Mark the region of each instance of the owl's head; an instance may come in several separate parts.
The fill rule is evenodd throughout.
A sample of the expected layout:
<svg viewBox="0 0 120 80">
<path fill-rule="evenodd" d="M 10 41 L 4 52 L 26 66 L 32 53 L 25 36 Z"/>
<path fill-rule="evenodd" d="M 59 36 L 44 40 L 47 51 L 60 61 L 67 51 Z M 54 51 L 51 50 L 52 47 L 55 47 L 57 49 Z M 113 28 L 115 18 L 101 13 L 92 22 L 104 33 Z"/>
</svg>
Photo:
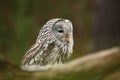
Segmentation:
<svg viewBox="0 0 120 80">
<path fill-rule="evenodd" d="M 61 50 L 65 53 L 72 53 L 73 51 L 73 43 L 74 45 L 73 36 L 73 27 L 71 21 L 67 20 L 68 19 L 55 18 L 50 20 L 41 28 L 43 29 L 41 29 L 36 42 L 41 42 L 39 43 L 43 42 L 42 43 L 50 44 L 55 42 L 57 46 L 58 45 L 61 46 L 63 50 Z"/>
<path fill-rule="evenodd" d="M 73 43 L 74 45 L 73 38 L 73 27 L 71 21 L 70 21 L 66 19 L 60 19 L 54 23 L 52 29 L 53 34 L 56 38 L 57 40 L 58 38 L 58 42 L 59 40 L 61 47 L 62 45 L 62 52 L 66 54 L 67 52 L 67 55 L 68 59 L 71 53 L 72 55 L 73 49 Z"/>
<path fill-rule="evenodd" d="M 73 30 L 71 21 L 70 21 L 66 19 L 60 19 L 62 20 L 57 20 L 59 21 L 55 22 L 52 28 L 52 31 L 55 37 L 60 41 L 66 43 L 70 43 L 72 41 L 73 37 Z"/>
</svg>

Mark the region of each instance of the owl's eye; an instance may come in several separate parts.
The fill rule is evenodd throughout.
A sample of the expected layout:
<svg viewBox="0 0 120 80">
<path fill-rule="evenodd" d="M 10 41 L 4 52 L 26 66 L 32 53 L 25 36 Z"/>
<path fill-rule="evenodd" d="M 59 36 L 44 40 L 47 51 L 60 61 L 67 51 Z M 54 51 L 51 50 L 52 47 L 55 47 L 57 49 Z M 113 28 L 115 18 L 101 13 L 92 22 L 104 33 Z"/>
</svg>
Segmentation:
<svg viewBox="0 0 120 80">
<path fill-rule="evenodd" d="M 64 31 L 62 30 L 58 30 L 59 33 L 64 33 Z"/>
</svg>

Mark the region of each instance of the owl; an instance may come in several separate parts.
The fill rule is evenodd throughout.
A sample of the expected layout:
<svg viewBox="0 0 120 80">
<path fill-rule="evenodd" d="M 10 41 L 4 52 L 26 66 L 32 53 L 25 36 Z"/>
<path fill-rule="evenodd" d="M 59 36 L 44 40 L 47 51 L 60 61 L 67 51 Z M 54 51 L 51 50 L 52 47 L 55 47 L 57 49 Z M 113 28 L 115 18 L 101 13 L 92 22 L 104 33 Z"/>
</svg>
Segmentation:
<svg viewBox="0 0 120 80">
<path fill-rule="evenodd" d="M 71 21 L 70 21 L 66 19 L 59 18 L 55 18 L 50 20 L 41 28 L 41 29 L 38 36 L 36 41 L 32 47 L 27 51 L 23 58 L 21 62 L 22 65 L 28 65 L 26 66 L 33 65 L 45 66 L 47 65 L 60 64 L 64 63 L 71 55 L 73 51 L 73 43 L 74 45 L 73 38 L 73 27 Z"/>
</svg>

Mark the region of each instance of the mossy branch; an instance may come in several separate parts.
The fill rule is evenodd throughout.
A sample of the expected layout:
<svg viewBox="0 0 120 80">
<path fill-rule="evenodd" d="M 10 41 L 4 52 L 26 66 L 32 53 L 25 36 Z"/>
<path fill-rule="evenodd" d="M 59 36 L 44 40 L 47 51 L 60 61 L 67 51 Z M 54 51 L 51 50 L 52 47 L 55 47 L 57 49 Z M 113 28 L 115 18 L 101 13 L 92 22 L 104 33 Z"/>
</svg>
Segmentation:
<svg viewBox="0 0 120 80">
<path fill-rule="evenodd" d="M 44 71 L 25 71 L 20 69 L 19 67 L 15 65 L 10 63 L 0 56 L 0 65 L 2 62 L 2 67 L 0 67 L 0 79 L 8 79 L 12 78 L 12 80 L 15 78 L 31 80 L 36 79 L 34 80 L 44 79 L 48 80 L 49 79 L 53 80 L 57 79 L 62 80 L 94 80 L 101 80 L 113 73 L 118 72 L 118 71 L 120 68 L 120 47 L 115 47 L 110 49 L 101 51 L 96 53 L 92 53 L 90 54 L 79 58 L 71 61 L 65 64 L 61 65 L 56 65 L 51 67 Z"/>
</svg>

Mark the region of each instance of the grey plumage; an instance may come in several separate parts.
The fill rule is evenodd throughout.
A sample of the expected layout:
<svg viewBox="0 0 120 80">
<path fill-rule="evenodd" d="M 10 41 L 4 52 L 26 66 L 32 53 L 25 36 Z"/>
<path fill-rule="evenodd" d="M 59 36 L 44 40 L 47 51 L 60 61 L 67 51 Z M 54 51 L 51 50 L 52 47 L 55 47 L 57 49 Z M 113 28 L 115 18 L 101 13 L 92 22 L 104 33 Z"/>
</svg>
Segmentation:
<svg viewBox="0 0 120 80">
<path fill-rule="evenodd" d="M 68 20 L 67 19 L 55 18 L 56 19 L 52 19 L 47 22 L 41 29 L 38 36 L 36 41 L 34 45 L 30 48 L 24 56 L 21 63 L 23 65 L 38 65 L 43 66 L 51 64 L 60 64 L 64 62 L 69 58 L 73 51 L 73 28 L 72 23 Z"/>
</svg>

